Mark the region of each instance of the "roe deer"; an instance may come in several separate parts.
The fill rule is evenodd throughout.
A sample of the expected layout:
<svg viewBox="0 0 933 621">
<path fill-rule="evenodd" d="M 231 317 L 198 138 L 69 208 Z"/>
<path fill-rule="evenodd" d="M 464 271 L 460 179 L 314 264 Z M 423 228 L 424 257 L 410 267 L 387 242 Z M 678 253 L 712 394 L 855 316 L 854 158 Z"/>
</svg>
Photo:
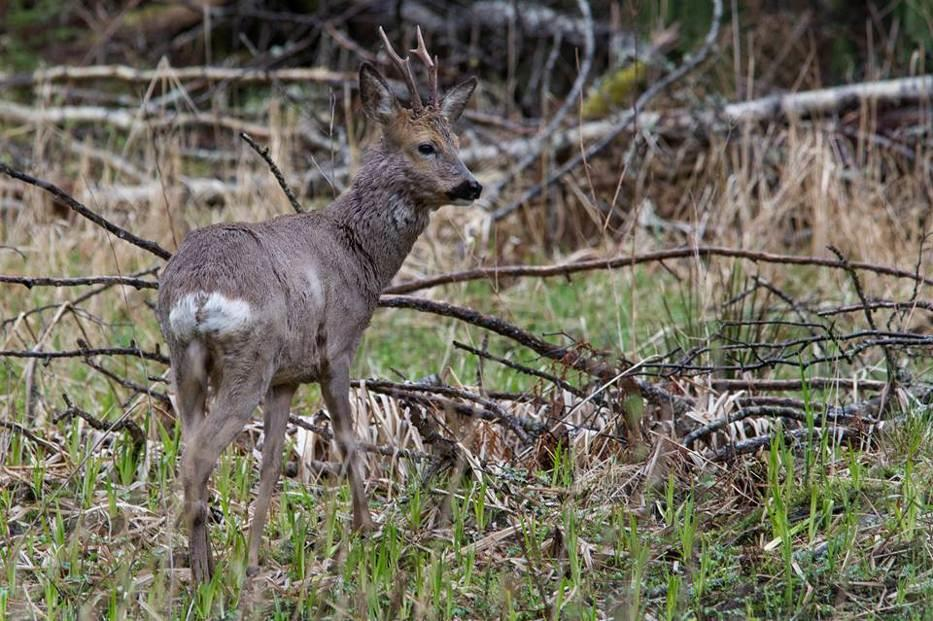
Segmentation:
<svg viewBox="0 0 933 621">
<path fill-rule="evenodd" d="M 418 48 L 412 51 L 430 70 L 433 96 L 427 105 L 421 100 L 408 58 L 398 57 L 381 27 L 379 32 L 393 64 L 400 70 L 410 92 L 411 108 L 402 107 L 377 69 L 363 62 L 358 75 L 363 111 L 382 128 L 381 139 L 368 151 L 351 186 L 330 205 L 316 212 L 283 216 L 265 222 L 212 225 L 189 233 L 160 278 L 158 317 L 170 351 L 183 434 L 181 476 L 185 498 L 181 521 L 188 529 L 192 577 L 195 583 L 209 579 L 214 566 L 208 536 L 208 479 L 220 455 L 250 419 L 255 408 L 263 400 L 265 437 L 259 485 L 248 542 L 248 574 L 258 571 L 258 554 L 270 498 L 279 476 L 282 449 L 290 403 L 299 383 L 319 382 L 351 484 L 354 528 L 365 529 L 371 525 L 360 457 L 353 432 L 349 396 L 349 366 L 383 288 L 389 284 L 427 224 L 430 213 L 446 203 L 473 201 L 483 189 L 458 157 L 458 141 L 450 127 L 462 113 L 478 81 L 472 77 L 439 98 L 437 94 L 437 69 L 418 30 Z M 206 404 L 209 385 L 214 398 L 209 409 Z"/>
</svg>

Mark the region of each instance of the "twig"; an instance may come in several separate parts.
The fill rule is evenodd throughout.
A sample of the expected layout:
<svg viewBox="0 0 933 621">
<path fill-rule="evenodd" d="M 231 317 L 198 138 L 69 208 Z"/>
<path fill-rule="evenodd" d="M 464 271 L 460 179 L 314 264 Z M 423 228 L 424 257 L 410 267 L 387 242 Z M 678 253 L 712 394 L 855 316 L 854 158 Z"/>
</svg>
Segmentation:
<svg viewBox="0 0 933 621">
<path fill-rule="evenodd" d="M 573 106 L 578 105 L 578 100 L 591 69 L 595 47 L 592 16 L 589 4 L 586 0 L 578 0 L 578 7 L 582 17 L 582 24 L 584 39 L 584 55 L 576 78 L 562 105 L 547 124 L 534 136 L 530 140 L 529 148 L 523 158 L 502 177 L 489 187 L 483 200 L 491 204 L 496 200 L 502 189 L 532 164 L 539 156 L 542 150 Z"/>
<path fill-rule="evenodd" d="M 0 275 L 0 283 L 20 284 L 28 288 L 37 286 L 68 287 L 103 284 L 110 285 L 127 285 L 139 289 L 158 289 L 158 283 L 151 280 L 120 276 L 97 276 L 62 278 L 15 276 L 11 275 Z"/>
<path fill-rule="evenodd" d="M 874 321 L 873 315 L 857 274 L 855 270 L 851 268 L 848 261 L 839 249 L 831 245 L 827 248 L 835 254 L 844 265 L 846 270 L 850 276 L 859 299 L 863 306 L 866 319 L 870 327 L 873 331 L 877 331 L 877 327 Z M 897 377 L 897 367 L 892 353 L 886 345 L 881 345 L 885 357 L 887 376 L 887 384 L 882 394 L 882 401 L 881 412 L 883 413 L 888 403 L 888 398 L 892 396 L 896 387 Z"/>
<path fill-rule="evenodd" d="M 53 419 L 54 423 L 77 416 L 85 420 L 95 429 L 106 432 L 125 430 L 129 433 L 133 442 L 134 450 L 138 451 L 145 446 L 145 434 L 139 425 L 125 415 L 111 425 L 96 418 L 89 413 L 75 406 L 66 394 L 61 395 L 66 405 L 66 410 L 56 415 Z"/>
<path fill-rule="evenodd" d="M 524 441 L 529 441 L 526 431 L 536 434 L 541 432 L 544 426 L 539 422 L 529 418 L 510 415 L 493 401 L 452 387 L 411 384 L 399 384 L 391 382 L 378 381 L 365 383 L 367 390 L 400 398 L 425 403 L 454 411 L 458 413 L 492 422 L 501 423 L 513 431 Z M 482 407 L 476 408 L 448 399 L 436 396 L 434 394 L 451 396 L 476 402 Z M 434 393 L 429 396 L 423 393 Z M 360 381 L 354 384 L 361 385 Z"/>
<path fill-rule="evenodd" d="M 907 302 L 901 302 L 885 300 L 874 300 L 864 304 L 853 304 L 830 308 L 815 309 L 815 314 L 819 316 L 823 317 L 854 312 L 863 312 L 867 306 L 870 310 L 885 309 L 892 309 L 900 311 L 907 311 L 917 308 L 933 312 L 933 301 L 923 300 L 915 300 Z M 919 286 L 920 280 L 914 283 Z"/>
<path fill-rule="evenodd" d="M 147 395 L 165 404 L 170 405 L 172 401 L 167 394 L 152 389 L 122 377 L 90 359 L 86 357 L 85 363 L 108 378 L 124 387 L 141 394 Z"/>
<path fill-rule="evenodd" d="M 458 341 L 454 340 L 452 344 L 456 348 L 469 352 L 483 359 L 488 359 L 525 374 L 544 379 L 554 384 L 564 390 L 579 397 L 584 397 L 586 393 L 568 382 L 555 375 L 526 366 L 496 355 L 492 354 L 487 351 L 477 349 Z"/>
<path fill-rule="evenodd" d="M 720 449 L 712 456 L 712 461 L 725 461 L 742 454 L 750 453 L 770 444 L 777 434 L 767 434 L 731 444 Z M 813 438 L 817 439 L 828 433 L 837 440 L 858 438 L 862 434 L 856 429 L 838 426 L 829 426 L 824 428 L 817 428 L 812 430 Z M 783 432 L 785 440 L 796 442 L 803 437 L 808 437 L 811 431 L 808 427 L 789 431 Z"/>
<path fill-rule="evenodd" d="M 46 449 L 52 452 L 59 452 L 61 448 L 38 436 L 27 428 L 17 423 L 0 419 L 0 427 L 4 427 L 15 433 L 19 433 L 30 440 L 42 446 Z"/>
<path fill-rule="evenodd" d="M 858 388 L 866 390 L 876 390 L 884 387 L 886 382 L 866 379 L 862 380 L 843 378 L 811 378 L 804 380 L 757 379 L 710 379 L 710 385 L 713 389 L 725 391 L 748 390 L 775 391 L 799 391 L 805 387 L 809 389 L 842 388 Z"/>
<path fill-rule="evenodd" d="M 101 355 L 106 356 L 132 356 L 165 364 L 169 364 L 169 359 L 157 351 L 153 352 L 143 350 L 137 347 L 113 347 L 109 348 L 96 348 L 60 351 L 43 351 L 39 352 L 15 350 L 0 351 L 0 358 L 6 357 L 15 358 L 36 358 L 44 360 L 50 359 L 84 357 Z"/>
<path fill-rule="evenodd" d="M 400 457 L 419 460 L 432 460 L 431 456 L 427 454 L 419 452 L 386 445 L 378 445 L 366 442 L 359 442 L 358 447 L 365 451 L 392 457 Z M 294 415 L 289 415 L 288 419 L 290 423 L 319 435 L 324 439 L 329 441 L 334 437 L 332 432 L 327 428 L 309 423 L 300 416 Z"/>
<path fill-rule="evenodd" d="M 521 265 L 476 268 L 402 283 L 385 289 L 384 294 L 405 294 L 442 285 L 484 279 L 489 279 L 495 282 L 500 278 L 521 277 L 527 276 L 544 278 L 556 276 L 566 276 L 574 273 L 604 269 L 616 269 L 651 262 L 661 262 L 669 259 L 707 257 L 717 256 L 747 259 L 758 262 L 781 264 L 812 265 L 845 270 L 849 268 L 907 279 L 933 286 L 933 278 L 923 276 L 914 272 L 865 262 L 846 262 L 812 256 L 788 255 L 717 246 L 694 246 L 677 248 L 641 254 L 621 255 L 605 259 L 597 259 L 566 264 L 541 266 Z"/>
<path fill-rule="evenodd" d="M 241 132 L 240 137 L 246 142 L 264 159 L 278 183 L 284 192 L 296 213 L 304 213 L 304 209 L 301 205 L 288 185 L 283 174 L 271 157 L 268 147 L 261 147 L 245 132 Z"/>
<path fill-rule="evenodd" d="M 97 214 L 79 202 L 71 196 L 50 182 L 39 179 L 0 163 L 0 172 L 19 180 L 40 188 L 51 194 L 74 211 L 113 234 L 117 237 L 166 260 L 171 257 L 171 253 L 154 241 L 143 239 L 116 225 Z"/>
<path fill-rule="evenodd" d="M 108 283 L 90 290 L 70 301 L 72 307 L 77 308 L 78 304 L 86 301 L 106 291 L 112 287 L 114 283 Z M 60 304 L 51 304 L 37 307 L 24 312 L 16 317 L 22 316 L 23 318 L 55 308 L 59 308 Z M 158 266 L 136 272 L 130 275 L 132 277 L 137 277 L 151 274 L 159 270 Z M 8 325 L 16 321 L 17 317 L 3 319 L 0 323 L 0 328 L 4 328 Z"/>
<path fill-rule="evenodd" d="M 689 447 L 698 440 L 730 425 L 750 417 L 779 417 L 792 419 L 801 422 L 806 422 L 807 416 L 805 411 L 795 407 L 764 405 L 743 407 L 725 417 L 722 417 L 705 424 L 686 435 L 682 441 L 683 445 Z M 827 419 L 835 421 L 852 417 L 845 414 L 828 415 Z M 819 425 L 819 416 L 814 416 L 815 423 Z"/>
</svg>

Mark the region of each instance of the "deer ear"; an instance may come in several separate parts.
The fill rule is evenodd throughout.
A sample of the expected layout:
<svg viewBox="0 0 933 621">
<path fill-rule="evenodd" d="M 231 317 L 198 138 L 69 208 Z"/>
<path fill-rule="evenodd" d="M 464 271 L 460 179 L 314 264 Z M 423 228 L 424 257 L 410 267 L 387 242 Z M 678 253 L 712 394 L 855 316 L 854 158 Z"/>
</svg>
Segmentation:
<svg viewBox="0 0 933 621">
<path fill-rule="evenodd" d="M 368 62 L 363 62 L 359 74 L 359 80 L 360 92 L 364 111 L 370 118 L 383 124 L 388 123 L 398 111 L 399 106 L 386 81 L 376 68 Z"/>
<path fill-rule="evenodd" d="M 472 77 L 456 86 L 445 95 L 441 103 L 441 111 L 451 124 L 459 119 L 476 87 L 478 82 L 476 78 Z"/>
</svg>

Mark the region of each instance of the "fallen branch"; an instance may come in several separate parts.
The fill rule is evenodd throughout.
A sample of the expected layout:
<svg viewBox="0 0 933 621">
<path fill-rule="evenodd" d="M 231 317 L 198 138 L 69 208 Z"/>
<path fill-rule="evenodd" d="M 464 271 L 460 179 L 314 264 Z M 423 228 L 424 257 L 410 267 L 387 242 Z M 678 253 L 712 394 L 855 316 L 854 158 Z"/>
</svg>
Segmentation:
<svg viewBox="0 0 933 621">
<path fill-rule="evenodd" d="M 914 77 L 847 85 L 795 93 L 774 95 L 750 101 L 731 103 L 719 110 L 695 111 L 674 111 L 662 113 L 638 112 L 659 90 L 653 84 L 638 100 L 632 110 L 626 110 L 616 119 L 585 124 L 575 131 L 581 140 L 592 139 L 597 140 L 583 152 L 561 166 L 543 182 L 529 189 L 516 200 L 492 213 L 495 220 L 500 220 L 539 195 L 548 187 L 584 162 L 589 160 L 615 141 L 619 134 L 629 130 L 637 116 L 643 128 L 664 125 L 670 127 L 686 127 L 699 125 L 710 131 L 729 131 L 737 124 L 747 124 L 775 120 L 781 117 L 796 118 L 838 111 L 867 100 L 900 103 L 912 102 L 919 103 L 933 99 L 933 74 Z M 504 145 L 501 150 L 524 153 L 531 143 L 525 139 L 524 144 Z M 566 145 L 570 142 L 563 136 L 558 134 L 558 142 Z"/>
<path fill-rule="evenodd" d="M 810 256 L 787 255 L 716 246 L 695 246 L 678 248 L 634 255 L 619 255 L 606 259 L 597 259 L 560 265 L 533 266 L 523 265 L 478 268 L 411 281 L 388 287 L 384 292 L 388 294 L 406 294 L 442 285 L 485 279 L 492 280 L 495 286 L 498 279 L 530 276 L 542 278 L 557 276 L 566 276 L 574 273 L 604 269 L 614 269 L 677 258 L 703 258 L 715 256 L 749 259 L 753 261 L 778 264 L 811 265 L 846 270 L 849 266 L 859 270 L 911 280 L 933 286 L 933 278 L 923 276 L 911 271 L 863 262 L 849 262 Z"/>
<path fill-rule="evenodd" d="M 60 447 L 57 446 L 35 434 L 27 428 L 15 422 L 0 420 L 0 427 L 4 427 L 15 433 L 19 433 L 28 439 L 42 446 L 47 450 L 56 453 L 60 451 Z"/>
<path fill-rule="evenodd" d="M 604 381 L 615 381 L 621 373 L 621 369 L 595 356 L 584 356 L 573 346 L 558 346 L 543 340 L 516 326 L 499 318 L 481 313 L 471 309 L 419 298 L 406 296 L 381 296 L 379 306 L 389 308 L 405 308 L 454 318 L 493 332 L 510 339 L 545 357 Z M 632 377 L 630 379 L 645 399 L 654 404 L 664 407 L 670 407 L 676 414 L 682 414 L 694 405 L 689 399 L 674 395 L 660 387 L 641 379 Z"/>
<path fill-rule="evenodd" d="M 107 125 L 126 130 L 140 130 L 151 128 L 199 126 L 214 126 L 237 132 L 244 132 L 263 137 L 270 137 L 271 133 L 269 128 L 260 124 L 229 116 L 211 113 L 187 113 L 91 106 L 32 107 L 0 100 L 0 119 L 19 123 L 38 124 L 73 124 L 84 123 L 98 125 Z"/>
<path fill-rule="evenodd" d="M 483 359 L 489 359 L 509 368 L 531 376 L 540 378 L 550 382 L 562 389 L 579 397 L 584 397 L 585 393 L 568 382 L 552 374 L 544 372 L 490 353 L 486 351 L 475 348 L 461 342 L 454 340 L 452 344 L 455 348 L 463 350 L 473 354 Z"/>
<path fill-rule="evenodd" d="M 72 358 L 92 356 L 130 356 L 165 364 L 169 364 L 169 359 L 157 351 L 153 352 L 143 350 L 137 347 L 113 347 L 109 348 L 95 348 L 61 351 L 43 351 L 35 352 L 31 351 L 11 350 L 0 351 L 0 358 L 36 358 L 42 360 L 65 358 Z"/>
<path fill-rule="evenodd" d="M 795 443 L 805 437 L 820 440 L 824 434 L 829 434 L 837 442 L 847 439 L 854 439 L 863 435 L 861 431 L 852 428 L 839 426 L 827 426 L 829 427 L 809 429 L 804 428 L 783 432 L 784 440 Z M 778 434 L 767 434 L 731 444 L 716 451 L 711 459 L 718 462 L 732 459 L 739 455 L 754 452 L 763 447 L 768 446 Z"/>
<path fill-rule="evenodd" d="M 59 66 L 36 70 L 30 73 L 0 73 L 0 87 L 18 87 L 50 82 L 109 79 L 140 83 L 149 83 L 166 77 L 176 81 L 225 81 L 241 83 L 314 82 L 337 85 L 355 80 L 356 76 L 351 73 L 335 71 L 321 67 L 266 70 L 254 68 L 239 68 L 208 66 L 168 67 L 145 70 L 123 65 L 95 65 L 91 66 Z"/>
<path fill-rule="evenodd" d="M 386 445 L 378 445 L 366 442 L 358 442 L 357 446 L 364 451 L 383 455 L 391 457 L 400 457 L 417 460 L 432 460 L 431 456 L 427 454 L 419 452 Z M 319 435 L 324 439 L 329 441 L 333 439 L 333 434 L 329 429 L 309 423 L 300 416 L 294 415 L 289 415 L 288 421 L 294 425 L 315 433 Z"/>
<path fill-rule="evenodd" d="M 816 389 L 857 388 L 865 390 L 881 390 L 887 383 L 883 381 L 866 379 L 862 380 L 843 378 L 809 378 L 805 380 L 758 379 L 710 379 L 710 385 L 713 389 L 730 392 L 740 390 L 783 391 L 798 391 L 804 389 Z"/>
<path fill-rule="evenodd" d="M 869 327 L 874 331 L 878 331 L 874 318 L 860 280 L 856 272 L 841 251 L 832 245 L 828 247 L 845 266 L 846 271 L 853 282 L 856 293 L 864 309 L 864 313 Z M 897 367 L 893 356 L 887 345 L 881 345 L 885 360 L 887 379 L 887 384 L 882 393 L 881 412 L 883 413 L 897 384 Z M 922 253 L 922 242 L 921 244 L 921 255 Z"/>
<path fill-rule="evenodd" d="M 90 358 L 86 358 L 85 363 L 93 369 L 122 386 L 139 394 L 144 394 L 166 405 L 171 405 L 171 398 L 166 394 L 152 389 L 122 377 L 95 362 Z"/>
<path fill-rule="evenodd" d="M 8 275 L 0 275 L 0 283 L 20 284 L 28 288 L 39 286 L 60 287 L 69 287 L 91 285 L 127 285 L 138 289 L 157 289 L 159 284 L 155 281 L 137 278 L 120 276 L 97 276 L 62 278 L 15 276 Z"/>
<path fill-rule="evenodd" d="M 137 236 L 97 214 L 65 192 L 50 182 L 36 178 L 0 163 L 0 172 L 19 180 L 40 188 L 51 194 L 60 201 L 77 213 L 121 239 L 166 260 L 171 257 L 171 253 L 153 241 L 144 239 Z"/>
<path fill-rule="evenodd" d="M 743 407 L 728 415 L 705 424 L 687 434 L 682 441 L 683 445 L 689 448 L 698 440 L 724 428 L 731 424 L 753 417 L 778 417 L 790 419 L 806 423 L 807 415 L 804 410 L 792 407 L 759 405 Z M 827 415 L 827 419 L 835 422 L 841 419 L 850 419 L 851 415 Z M 820 421 L 820 414 L 813 414 L 814 421 L 818 425 Z M 865 422 L 874 423 L 873 419 Z"/>
<path fill-rule="evenodd" d="M 146 437 L 142 429 L 126 414 L 113 423 L 109 424 L 96 418 L 89 413 L 75 406 L 67 395 L 62 394 L 67 409 L 53 417 L 53 423 L 58 423 L 76 416 L 85 420 L 96 430 L 107 432 L 126 430 L 132 439 L 134 450 L 138 452 L 145 447 Z"/>
<path fill-rule="evenodd" d="M 491 331 L 511 339 L 532 350 L 551 359 L 562 360 L 565 355 L 572 352 L 572 348 L 558 346 L 543 340 L 497 317 L 484 314 L 469 308 L 457 306 L 441 302 L 408 296 L 382 296 L 379 301 L 379 306 L 386 308 L 405 308 L 455 318 Z"/>
<path fill-rule="evenodd" d="M 586 0 L 578 0 L 578 7 L 582 17 L 582 31 L 584 39 L 584 55 L 575 79 L 561 106 L 546 125 L 539 130 L 530 140 L 529 144 L 522 157 L 505 175 L 487 188 L 485 201 L 494 203 L 504 187 L 521 174 L 533 163 L 538 159 L 543 148 L 548 144 L 553 133 L 557 130 L 572 107 L 579 105 L 579 98 L 592 66 L 595 44 L 591 10 Z"/>
<path fill-rule="evenodd" d="M 684 62 L 672 71 L 650 85 L 637 99 L 631 110 L 627 110 L 617 122 L 596 142 L 561 166 L 544 181 L 529 189 L 513 202 L 495 211 L 492 216 L 495 221 L 501 220 L 529 201 L 535 198 L 573 169 L 591 159 L 609 145 L 613 143 L 619 135 L 638 120 L 640 111 L 657 95 L 700 65 L 709 56 L 716 44 L 720 27 L 723 10 L 722 0 L 713 0 L 713 14 L 709 30 L 700 49 L 694 54 L 687 57 Z"/>
<path fill-rule="evenodd" d="M 773 120 L 780 117 L 794 118 L 838 111 L 855 106 L 865 101 L 906 102 L 924 102 L 933 98 L 933 75 L 923 75 L 911 77 L 853 84 L 795 93 L 781 93 L 749 101 L 728 104 L 722 111 L 722 117 L 733 123 L 752 123 Z"/>
<path fill-rule="evenodd" d="M 432 386 L 413 384 L 398 384 L 390 382 L 366 382 L 366 389 L 370 391 L 451 411 L 475 418 L 503 424 L 512 431 L 523 441 L 529 441 L 528 432 L 536 435 L 542 431 L 544 426 L 537 421 L 523 417 L 515 416 L 506 413 L 499 404 L 475 395 L 467 396 L 464 391 L 444 386 Z M 436 395 L 446 395 L 477 402 L 481 407 L 475 408 L 463 403 L 442 397 Z M 362 386 L 362 382 L 356 381 L 354 385 Z"/>
</svg>

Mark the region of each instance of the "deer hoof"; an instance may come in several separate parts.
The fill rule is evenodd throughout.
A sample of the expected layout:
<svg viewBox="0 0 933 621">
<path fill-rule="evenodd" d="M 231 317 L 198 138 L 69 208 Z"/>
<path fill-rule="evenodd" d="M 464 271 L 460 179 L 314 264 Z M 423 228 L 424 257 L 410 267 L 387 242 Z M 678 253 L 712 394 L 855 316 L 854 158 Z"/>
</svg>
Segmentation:
<svg viewBox="0 0 933 621">
<path fill-rule="evenodd" d="M 190 565 L 192 574 L 192 579 L 196 585 L 210 580 L 213 570 L 213 560 L 207 530 L 202 524 L 200 528 L 196 528 L 192 530 L 189 546 Z"/>
</svg>

